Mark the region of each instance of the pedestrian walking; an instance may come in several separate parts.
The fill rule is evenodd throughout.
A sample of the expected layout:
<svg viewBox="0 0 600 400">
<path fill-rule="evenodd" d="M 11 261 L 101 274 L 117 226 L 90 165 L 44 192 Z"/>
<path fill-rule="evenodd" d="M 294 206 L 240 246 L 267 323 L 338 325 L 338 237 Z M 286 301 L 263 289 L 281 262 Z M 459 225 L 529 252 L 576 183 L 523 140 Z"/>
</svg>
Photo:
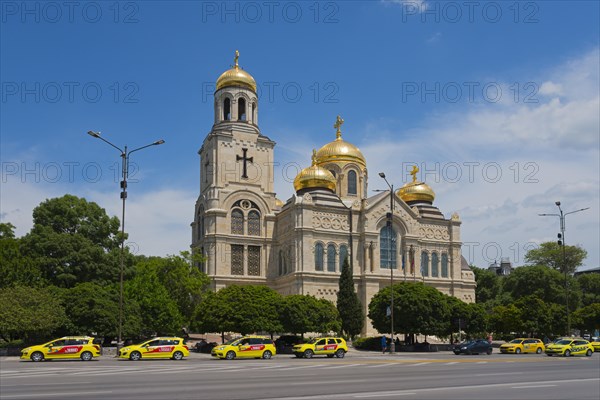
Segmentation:
<svg viewBox="0 0 600 400">
<path fill-rule="evenodd" d="M 382 336 L 381 340 L 382 354 L 386 354 L 385 353 L 387 349 L 387 339 L 385 335 L 383 336 Z"/>
</svg>

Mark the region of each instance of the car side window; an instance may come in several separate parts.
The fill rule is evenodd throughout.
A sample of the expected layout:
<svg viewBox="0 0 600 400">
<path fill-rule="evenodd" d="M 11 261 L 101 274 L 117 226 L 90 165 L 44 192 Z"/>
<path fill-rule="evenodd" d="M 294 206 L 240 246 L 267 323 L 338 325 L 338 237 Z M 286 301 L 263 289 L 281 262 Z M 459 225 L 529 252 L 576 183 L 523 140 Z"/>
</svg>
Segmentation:
<svg viewBox="0 0 600 400">
<path fill-rule="evenodd" d="M 145 345 L 150 346 L 159 346 L 161 341 L 159 340 L 153 340 L 149 342 Z"/>
<path fill-rule="evenodd" d="M 251 345 L 262 344 L 262 340 L 258 338 L 252 338 L 249 340 L 249 344 Z"/>
<path fill-rule="evenodd" d="M 50 344 L 51 347 L 64 346 L 66 341 L 64 340 L 57 340 L 51 343 Z"/>
<path fill-rule="evenodd" d="M 323 340 L 319 340 L 316 344 L 317 345 L 325 345 L 326 343 L 326 339 L 321 339 Z"/>
<path fill-rule="evenodd" d="M 574 345 L 582 345 L 586 344 L 586 341 L 580 340 L 576 340 L 574 343 Z"/>
</svg>

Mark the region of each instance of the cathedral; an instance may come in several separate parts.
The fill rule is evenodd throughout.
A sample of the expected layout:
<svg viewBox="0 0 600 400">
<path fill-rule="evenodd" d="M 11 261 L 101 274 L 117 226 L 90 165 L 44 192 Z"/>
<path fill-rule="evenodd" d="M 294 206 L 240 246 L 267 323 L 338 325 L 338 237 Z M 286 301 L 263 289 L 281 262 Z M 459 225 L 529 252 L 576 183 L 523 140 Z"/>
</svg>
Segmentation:
<svg viewBox="0 0 600 400">
<path fill-rule="evenodd" d="M 475 284 L 474 275 L 461 253 L 460 218 L 455 212 L 448 220 L 434 204 L 435 194 L 431 187 L 417 179 L 418 168 L 413 168 L 411 181 L 395 191 L 390 190 L 368 197 L 368 177 L 367 160 L 358 148 L 343 138 L 342 127 L 344 121 L 338 116 L 332 131 L 332 141 L 313 151 L 311 165 L 301 171 L 294 180 L 295 195 L 285 200 L 278 199 L 274 190 L 274 141 L 261 133 L 258 123 L 259 107 L 255 79 L 238 64 L 239 54 L 236 50 L 234 66 L 218 76 L 214 97 L 214 122 L 200 149 L 200 193 L 195 206 L 195 214 L 192 226 L 192 250 L 207 257 L 201 268 L 211 279 L 213 291 L 234 284 L 266 285 L 284 295 L 297 294 L 312 295 L 336 302 L 339 277 L 344 260 L 348 259 L 352 269 L 357 292 L 367 315 L 370 298 L 393 281 L 413 281 L 422 282 L 466 302 L 475 302 Z M 377 334 L 366 317 L 363 335 Z"/>
</svg>

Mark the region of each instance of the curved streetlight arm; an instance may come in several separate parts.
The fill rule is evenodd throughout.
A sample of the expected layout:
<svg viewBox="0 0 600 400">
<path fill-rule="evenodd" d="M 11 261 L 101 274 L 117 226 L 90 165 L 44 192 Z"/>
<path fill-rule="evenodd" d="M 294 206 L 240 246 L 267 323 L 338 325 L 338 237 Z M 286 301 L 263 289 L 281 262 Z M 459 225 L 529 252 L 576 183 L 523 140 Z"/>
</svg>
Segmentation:
<svg viewBox="0 0 600 400">
<path fill-rule="evenodd" d="M 584 208 L 573 211 L 565 213 L 564 212 L 564 216 L 575 213 L 587 210 L 591 207 L 587 207 L 585 208 Z"/>
<path fill-rule="evenodd" d="M 120 148 L 104 138 L 100 135 L 100 132 L 88 131 L 87 134 L 95 138 L 99 139 L 104 142 L 116 149 L 123 155 L 124 151 L 124 150 Z"/>
<path fill-rule="evenodd" d="M 134 152 L 141 150 L 145 148 L 157 145 L 161 145 L 161 144 L 165 143 L 165 141 L 161 139 L 152 143 L 135 149 L 128 152 L 128 156 L 129 155 Z"/>
</svg>

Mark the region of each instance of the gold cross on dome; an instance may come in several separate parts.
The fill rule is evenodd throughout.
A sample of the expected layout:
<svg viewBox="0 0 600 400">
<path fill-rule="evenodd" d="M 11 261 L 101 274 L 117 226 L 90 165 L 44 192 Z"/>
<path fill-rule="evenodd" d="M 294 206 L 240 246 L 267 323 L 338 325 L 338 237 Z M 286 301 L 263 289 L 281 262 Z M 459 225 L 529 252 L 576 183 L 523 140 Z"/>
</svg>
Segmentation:
<svg viewBox="0 0 600 400">
<path fill-rule="evenodd" d="M 338 139 L 341 138 L 341 127 L 345 121 L 338 115 L 336 119 L 336 121 L 333 126 L 336 130 L 336 136 Z"/>
<path fill-rule="evenodd" d="M 412 175 L 413 182 L 416 182 L 417 178 L 416 179 L 416 175 L 419 171 L 419 168 L 415 165 L 413 165 L 413 167 L 410 173 L 410 175 Z"/>
<path fill-rule="evenodd" d="M 234 64 L 235 68 L 239 67 L 238 66 L 239 52 L 238 50 L 237 50 L 235 51 Z"/>
</svg>

